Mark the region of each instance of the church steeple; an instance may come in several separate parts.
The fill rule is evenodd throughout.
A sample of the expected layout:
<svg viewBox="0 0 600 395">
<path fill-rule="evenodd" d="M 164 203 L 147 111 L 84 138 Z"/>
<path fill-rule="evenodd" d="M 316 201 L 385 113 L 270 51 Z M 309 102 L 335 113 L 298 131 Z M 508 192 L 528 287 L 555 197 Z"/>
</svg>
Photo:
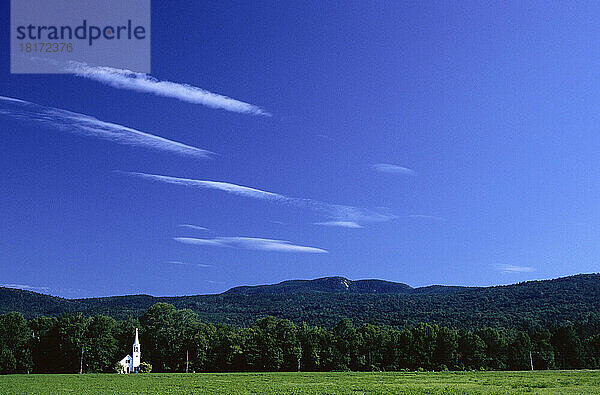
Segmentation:
<svg viewBox="0 0 600 395">
<path fill-rule="evenodd" d="M 135 337 L 133 345 L 131 371 L 134 372 L 139 372 L 139 368 L 141 360 L 140 343 L 139 344 L 138 328 L 136 328 Z"/>
</svg>

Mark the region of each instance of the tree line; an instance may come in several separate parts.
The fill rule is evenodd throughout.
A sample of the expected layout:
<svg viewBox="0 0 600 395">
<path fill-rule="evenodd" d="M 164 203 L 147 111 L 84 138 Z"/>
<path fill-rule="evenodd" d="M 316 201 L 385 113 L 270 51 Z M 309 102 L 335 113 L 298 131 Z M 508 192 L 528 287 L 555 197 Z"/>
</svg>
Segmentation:
<svg viewBox="0 0 600 395">
<path fill-rule="evenodd" d="M 118 320 L 125 320 L 130 316 L 141 317 L 147 309 L 159 301 L 172 304 L 178 309 L 190 309 L 197 313 L 202 322 L 225 323 L 241 327 L 251 327 L 257 318 L 271 315 L 280 318 L 286 318 L 298 325 L 304 323 L 330 328 L 334 326 L 343 318 L 348 318 L 357 326 L 367 323 L 384 326 L 412 327 L 422 322 L 455 328 L 473 329 L 483 327 L 519 329 L 541 326 L 552 328 L 571 322 L 576 326 L 590 320 L 600 322 L 600 274 L 586 274 L 551 280 L 535 281 L 505 286 L 477 288 L 438 287 L 434 286 L 409 290 L 407 294 L 316 292 L 304 292 L 300 289 L 285 290 L 292 293 L 268 294 L 230 294 L 182 296 L 178 297 L 154 297 L 146 295 L 136 295 L 80 299 L 65 299 L 39 294 L 33 292 L 0 287 L 0 314 L 19 310 L 28 320 L 43 315 L 52 316 L 64 313 L 82 313 L 87 316 L 101 314 L 110 316 Z M 580 333 L 583 339 L 589 335 Z"/>
<path fill-rule="evenodd" d="M 179 310 L 170 304 L 158 303 L 149 308 L 139 319 L 130 318 L 118 321 L 105 315 L 87 316 L 69 313 L 51 317 L 41 316 L 28 321 L 19 313 L 12 312 L 0 315 L 0 373 L 51 373 L 114 372 L 115 363 L 130 352 L 136 326 L 140 331 L 142 360 L 151 364 L 153 372 L 189 372 L 262 371 L 316 371 L 483 370 L 517 370 L 548 369 L 600 368 L 600 325 L 586 325 L 584 332 L 579 326 L 567 325 L 551 328 L 537 327 L 524 330 L 488 328 L 470 330 L 420 323 L 411 327 L 402 328 L 364 324 L 356 327 L 349 319 L 343 319 L 331 328 L 294 324 L 290 320 L 264 317 L 248 327 L 239 327 L 222 324 L 203 323 L 193 311 L 186 309 Z"/>
</svg>

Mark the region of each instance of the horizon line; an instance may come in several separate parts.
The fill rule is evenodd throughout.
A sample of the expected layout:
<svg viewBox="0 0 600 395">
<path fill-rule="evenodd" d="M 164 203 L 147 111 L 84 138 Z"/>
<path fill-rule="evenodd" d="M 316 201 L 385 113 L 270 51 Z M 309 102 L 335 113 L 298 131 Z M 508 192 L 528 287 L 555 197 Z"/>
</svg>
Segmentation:
<svg viewBox="0 0 600 395">
<path fill-rule="evenodd" d="M 533 282 L 546 281 L 552 281 L 571 277 L 591 275 L 600 275 L 600 272 L 591 272 L 589 273 L 579 273 L 549 278 L 535 279 L 500 284 L 482 285 L 467 285 L 445 284 L 432 284 L 414 287 L 406 283 L 396 281 L 386 280 L 375 278 L 364 278 L 352 280 L 344 276 L 328 276 L 306 279 L 302 278 L 283 280 L 276 283 L 249 285 L 238 285 L 232 286 L 219 293 L 176 294 L 172 295 L 154 295 L 146 293 L 117 294 L 101 296 L 77 297 L 70 298 L 55 295 L 40 291 L 35 291 L 28 289 L 16 288 L 8 287 L 4 285 L 0 285 L 0 289 L 7 289 L 33 293 L 71 301 L 75 300 L 94 299 L 135 296 L 146 296 L 154 298 L 170 298 L 187 297 L 202 296 L 221 295 L 234 288 L 245 287 L 249 287 L 272 286 L 291 281 L 310 281 L 329 278 L 342 278 L 346 280 L 355 282 L 373 280 L 406 285 L 410 287 L 414 290 L 435 286 L 473 288 L 483 289 L 488 288 L 510 286 Z M 53 287 L 42 287 L 51 289 Z M 379 294 L 384 296 L 384 293 Z"/>
</svg>

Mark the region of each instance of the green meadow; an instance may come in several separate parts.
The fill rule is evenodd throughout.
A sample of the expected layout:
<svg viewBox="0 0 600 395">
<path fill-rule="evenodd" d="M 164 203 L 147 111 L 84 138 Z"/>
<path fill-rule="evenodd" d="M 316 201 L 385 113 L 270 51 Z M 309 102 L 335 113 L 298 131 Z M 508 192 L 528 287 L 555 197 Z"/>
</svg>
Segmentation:
<svg viewBox="0 0 600 395">
<path fill-rule="evenodd" d="M 0 392 L 12 394 L 92 394 L 99 393 L 122 394 L 156 394 L 213 393 L 231 394 L 240 393 L 269 394 L 277 393 L 284 394 L 361 394 L 384 393 L 411 394 L 417 393 L 440 394 L 492 394 L 521 393 L 550 394 L 600 394 L 600 371 L 535 371 L 531 372 L 432 372 L 356 373 L 352 372 L 312 373 L 223 373 L 119 375 L 115 374 L 55 375 L 12 375 L 0 376 Z"/>
</svg>

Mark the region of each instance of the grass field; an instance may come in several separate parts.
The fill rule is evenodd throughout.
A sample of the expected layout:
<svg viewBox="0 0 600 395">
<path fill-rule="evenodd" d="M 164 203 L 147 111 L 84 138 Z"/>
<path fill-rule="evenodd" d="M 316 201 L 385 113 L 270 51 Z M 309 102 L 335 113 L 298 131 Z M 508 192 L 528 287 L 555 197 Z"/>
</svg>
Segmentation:
<svg viewBox="0 0 600 395">
<path fill-rule="evenodd" d="M 335 394 L 352 393 L 357 394 L 390 393 L 410 394 L 417 393 L 449 394 L 528 393 L 551 394 L 600 394 L 600 371 L 537 371 L 533 372 L 450 372 L 396 373 L 215 373 L 189 374 L 149 374 L 135 375 L 99 374 L 71 375 L 14 375 L 0 376 L 0 392 L 11 394 L 81 394 L 86 393 L 141 394 L 221 393 L 226 394 L 245 393 L 268 394 L 276 393 L 301 394 Z"/>
</svg>

